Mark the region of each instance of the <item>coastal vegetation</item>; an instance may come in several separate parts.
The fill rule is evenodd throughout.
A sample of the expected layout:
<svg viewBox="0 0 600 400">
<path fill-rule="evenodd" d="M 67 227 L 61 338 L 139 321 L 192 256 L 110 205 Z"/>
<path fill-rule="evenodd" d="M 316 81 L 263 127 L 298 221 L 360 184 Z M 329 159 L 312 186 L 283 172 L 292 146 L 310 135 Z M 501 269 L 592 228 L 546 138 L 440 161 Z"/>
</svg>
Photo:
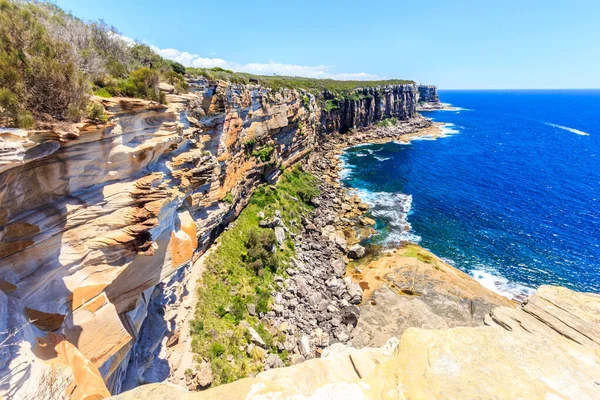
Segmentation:
<svg viewBox="0 0 600 400">
<path fill-rule="evenodd" d="M 359 81 L 309 78 L 301 77 L 256 75 L 242 72 L 235 72 L 218 67 L 212 68 L 186 68 L 186 75 L 193 75 L 202 76 L 210 80 L 216 80 L 218 79 L 240 84 L 258 84 L 276 91 L 278 91 L 284 88 L 291 89 L 300 89 L 315 94 L 319 94 L 324 91 L 328 91 L 334 94 L 352 96 L 351 92 L 358 88 L 405 84 L 412 84 L 416 82 L 410 80 L 396 79 L 373 81 Z"/>
<path fill-rule="evenodd" d="M 188 87 L 182 76 L 186 69 L 180 64 L 163 59 L 147 45 L 129 42 L 121 37 L 116 29 L 101 21 L 87 23 L 62 10 L 53 4 L 44 2 L 0 0 L 0 124 L 10 126 L 29 128 L 35 124 L 35 120 L 53 118 L 58 120 L 77 121 L 93 112 L 96 117 L 99 109 L 89 106 L 89 98 L 93 93 L 103 97 L 119 96 L 136 97 L 165 102 L 165 95 L 158 88 L 160 80 L 168 81 L 181 91 Z"/>
<path fill-rule="evenodd" d="M 396 125 L 398 122 L 397 118 L 391 117 L 393 118 L 386 118 L 374 124 L 377 126 L 382 127 L 390 127 Z"/>
<path fill-rule="evenodd" d="M 277 185 L 263 186 L 257 189 L 235 222 L 219 238 L 216 248 L 207 256 L 206 269 L 202 276 L 194 319 L 191 324 L 192 348 L 197 356 L 197 361 L 204 360 L 210 362 L 213 374 L 213 385 L 230 382 L 262 370 L 264 358 L 268 352 L 279 355 L 283 362 L 287 362 L 287 352 L 278 350 L 278 345 L 283 338 L 282 334 L 263 324 L 259 316 L 268 312 L 272 303 L 271 292 L 275 287 L 275 282 L 280 281 L 294 252 L 294 244 L 288 236 L 282 243 L 278 243 L 273 228 L 259 226 L 260 220 L 271 221 L 278 219 L 292 233 L 298 232 L 301 219 L 312 210 L 310 199 L 318 194 L 315 176 L 296 168 L 285 172 Z M 265 345 L 254 346 L 250 328 L 259 335 Z"/>
</svg>

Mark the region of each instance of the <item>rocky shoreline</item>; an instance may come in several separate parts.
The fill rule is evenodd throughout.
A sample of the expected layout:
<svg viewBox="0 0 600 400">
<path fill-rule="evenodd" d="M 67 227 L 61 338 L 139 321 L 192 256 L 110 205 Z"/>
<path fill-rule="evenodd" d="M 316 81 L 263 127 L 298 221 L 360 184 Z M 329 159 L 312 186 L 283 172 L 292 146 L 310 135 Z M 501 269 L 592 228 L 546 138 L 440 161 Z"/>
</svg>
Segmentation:
<svg viewBox="0 0 600 400">
<path fill-rule="evenodd" d="M 363 301 L 361 286 L 347 275 L 347 263 L 352 259 L 360 259 L 366 252 L 357 242 L 375 233 L 373 220 L 365 216 L 369 207 L 339 183 L 340 163 L 338 156 L 348 146 L 369 143 L 377 143 L 395 140 L 408 141 L 419 136 L 441 135 L 439 125 L 422 118 L 415 119 L 389 127 L 372 127 L 330 137 L 317 152 L 312 154 L 304 168 L 319 178 L 320 195 L 311 200 L 316 209 L 302 221 L 303 231 L 294 238 L 296 255 L 287 271 L 289 278 L 281 278 L 277 284 L 280 290 L 273 293 L 275 304 L 265 318 L 274 331 L 287 332 L 287 338 L 281 347 L 291 353 L 290 363 L 294 364 L 320 356 L 324 348 L 335 343 L 349 343 L 360 316 L 359 304 Z M 278 367 L 279 363 L 266 363 L 264 368 Z"/>
</svg>

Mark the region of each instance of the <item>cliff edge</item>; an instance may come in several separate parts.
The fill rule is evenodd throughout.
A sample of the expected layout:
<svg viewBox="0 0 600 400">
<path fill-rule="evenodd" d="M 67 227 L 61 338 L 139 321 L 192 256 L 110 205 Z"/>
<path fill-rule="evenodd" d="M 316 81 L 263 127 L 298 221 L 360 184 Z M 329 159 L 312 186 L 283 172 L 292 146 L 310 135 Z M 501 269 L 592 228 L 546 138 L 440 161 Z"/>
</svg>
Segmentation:
<svg viewBox="0 0 600 400">
<path fill-rule="evenodd" d="M 156 384 L 143 386 L 113 398 L 118 400 L 141 399 L 258 399 L 271 398 L 302 399 L 309 398 L 348 399 L 474 399 L 546 399 L 550 398 L 573 399 L 597 399 L 600 370 L 600 295 L 574 292 L 561 287 L 543 286 L 525 303 L 512 307 L 497 307 L 485 318 L 488 326 L 451 328 L 446 330 L 406 329 L 393 353 L 394 339 L 381 349 L 338 349 L 331 354 L 296 366 L 268 371 L 247 379 L 198 393 L 190 393 L 167 384 Z"/>
</svg>

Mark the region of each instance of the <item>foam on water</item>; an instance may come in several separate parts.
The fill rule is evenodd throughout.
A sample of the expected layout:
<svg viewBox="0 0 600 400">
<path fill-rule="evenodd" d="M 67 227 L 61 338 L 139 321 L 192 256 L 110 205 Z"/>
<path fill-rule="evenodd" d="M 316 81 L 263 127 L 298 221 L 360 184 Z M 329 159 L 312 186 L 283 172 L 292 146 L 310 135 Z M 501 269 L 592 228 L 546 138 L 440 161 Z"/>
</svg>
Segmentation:
<svg viewBox="0 0 600 400">
<path fill-rule="evenodd" d="M 390 157 L 386 157 L 376 156 L 376 155 L 373 157 L 379 161 L 385 161 L 390 159 Z"/>
<path fill-rule="evenodd" d="M 532 295 L 536 290 L 521 284 L 509 281 L 508 279 L 502 276 L 496 271 L 488 267 L 481 265 L 479 265 L 468 273 L 483 286 L 507 298 L 522 302 L 528 297 Z"/>
<path fill-rule="evenodd" d="M 369 205 L 372 216 L 386 224 L 389 228 L 389 232 L 380 243 L 390 245 L 397 245 L 401 242 L 408 241 L 417 243 L 422 239 L 414 233 L 408 219 L 412 206 L 412 196 L 401 193 L 377 192 L 372 192 L 365 189 L 355 189 L 361 200 Z"/>
<path fill-rule="evenodd" d="M 556 128 L 574 133 L 580 135 L 585 136 L 589 136 L 589 133 L 587 133 L 577 129 L 564 126 L 547 122 L 545 122 L 546 125 L 551 126 Z"/>
</svg>

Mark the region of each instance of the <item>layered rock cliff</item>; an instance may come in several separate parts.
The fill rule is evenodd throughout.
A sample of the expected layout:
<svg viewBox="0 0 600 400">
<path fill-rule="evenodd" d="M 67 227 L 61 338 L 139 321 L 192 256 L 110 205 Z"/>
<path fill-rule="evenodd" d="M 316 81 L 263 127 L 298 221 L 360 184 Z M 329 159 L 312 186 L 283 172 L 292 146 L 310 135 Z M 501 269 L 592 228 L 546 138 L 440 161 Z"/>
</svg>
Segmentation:
<svg viewBox="0 0 600 400">
<path fill-rule="evenodd" d="M 322 102 L 309 93 L 284 89 L 277 92 L 258 86 L 191 79 L 191 92 L 185 95 L 168 95 L 169 106 L 142 100 L 121 98 L 101 99 L 109 114 L 108 124 L 80 123 L 33 131 L 0 129 L 0 311 L 0 330 L 11 346 L 0 348 L 0 357 L 5 360 L 0 388 L 10 396 L 28 396 L 35 387 L 31 384 L 44 375 L 45 361 L 57 356 L 47 333 L 59 333 L 98 369 L 112 391 L 118 391 L 135 343 L 144 322 L 155 287 L 191 265 L 244 206 L 256 185 L 277 180 L 282 168 L 301 160 L 332 133 L 366 125 L 385 118 L 416 119 L 427 125 L 416 112 L 419 92 L 415 84 L 363 89 L 355 99 L 344 100 L 336 110 L 323 111 Z"/>
<path fill-rule="evenodd" d="M 440 109 L 444 108 L 444 105 L 440 102 L 436 87 L 432 85 L 418 85 L 418 108 L 421 110 Z"/>
</svg>

